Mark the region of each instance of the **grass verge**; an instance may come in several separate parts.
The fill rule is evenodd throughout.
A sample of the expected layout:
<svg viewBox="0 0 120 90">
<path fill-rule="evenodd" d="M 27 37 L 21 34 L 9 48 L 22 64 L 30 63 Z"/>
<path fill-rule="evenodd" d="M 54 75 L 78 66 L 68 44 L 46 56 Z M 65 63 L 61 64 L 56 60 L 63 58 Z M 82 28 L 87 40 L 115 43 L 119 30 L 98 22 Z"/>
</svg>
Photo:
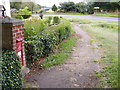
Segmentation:
<svg viewBox="0 0 120 90">
<path fill-rule="evenodd" d="M 75 22 L 79 23 L 83 22 L 86 23 L 90 22 L 92 24 L 83 24 L 81 27 L 91 35 L 91 36 L 96 38 L 96 41 L 99 41 L 99 45 L 97 46 L 100 46 L 102 48 L 103 52 L 103 56 L 101 58 L 100 62 L 105 64 L 104 68 L 100 72 L 96 72 L 96 75 L 100 78 L 100 82 L 99 87 L 104 88 L 102 87 L 106 88 L 110 87 L 109 88 L 113 87 L 111 88 L 117 88 L 118 86 L 118 36 L 117 23 L 113 22 L 98 20 L 100 21 L 95 20 L 91 21 L 91 19 L 89 19 L 82 21 L 82 19 L 78 19 L 80 20 L 74 20 L 71 22 Z M 103 27 L 103 22 L 104 23 L 107 23 L 105 24 L 104 25 Z"/>
<path fill-rule="evenodd" d="M 89 14 L 84 14 L 71 12 L 64 13 L 60 12 L 62 13 L 58 12 L 46 12 L 43 14 L 49 14 L 62 15 L 86 15 L 95 16 L 108 17 L 114 17 L 118 18 L 118 14 L 116 13 L 101 13 Z"/>
<path fill-rule="evenodd" d="M 93 16 L 97 16 L 110 17 L 118 17 L 118 14 L 117 13 L 113 14 L 115 13 L 99 13 L 91 15 Z"/>
<path fill-rule="evenodd" d="M 51 55 L 44 59 L 44 61 L 40 66 L 40 67 L 45 68 L 60 64 L 61 64 L 69 57 L 73 47 L 74 47 L 76 43 L 75 42 L 77 41 L 77 37 L 69 37 L 68 39 L 64 41 L 58 46 L 58 51 L 59 49 L 58 53 Z"/>
</svg>

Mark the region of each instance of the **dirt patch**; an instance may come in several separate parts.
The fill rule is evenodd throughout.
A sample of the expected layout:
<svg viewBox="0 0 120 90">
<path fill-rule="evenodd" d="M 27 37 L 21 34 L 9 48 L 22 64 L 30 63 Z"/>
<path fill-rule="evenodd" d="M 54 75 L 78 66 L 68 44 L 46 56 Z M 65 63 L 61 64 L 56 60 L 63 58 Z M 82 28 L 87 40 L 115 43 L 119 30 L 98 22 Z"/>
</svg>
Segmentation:
<svg viewBox="0 0 120 90">
<path fill-rule="evenodd" d="M 96 88 L 98 83 L 98 79 L 95 75 L 95 72 L 100 70 L 100 66 L 98 62 L 94 62 L 94 60 L 100 60 L 101 55 L 100 50 L 97 45 L 96 43 L 90 43 L 91 38 L 93 40 L 86 32 L 81 29 L 79 24 L 74 24 L 74 30 L 75 30 L 78 37 L 80 37 L 76 45 L 73 49 L 73 51 L 70 58 L 62 65 L 60 65 L 45 69 L 46 70 L 38 70 L 34 72 L 30 72 L 25 78 L 26 81 L 29 82 L 37 83 L 37 85 L 41 88 Z"/>
</svg>

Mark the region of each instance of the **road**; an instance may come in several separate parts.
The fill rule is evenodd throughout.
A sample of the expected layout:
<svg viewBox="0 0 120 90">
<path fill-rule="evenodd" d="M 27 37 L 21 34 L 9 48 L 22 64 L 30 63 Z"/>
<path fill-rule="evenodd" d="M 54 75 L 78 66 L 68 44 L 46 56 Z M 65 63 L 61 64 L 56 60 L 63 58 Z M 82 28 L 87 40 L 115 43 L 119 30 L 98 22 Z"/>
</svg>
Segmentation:
<svg viewBox="0 0 120 90">
<path fill-rule="evenodd" d="M 97 19 L 103 20 L 112 21 L 118 22 L 118 18 L 112 17 L 103 17 L 97 16 L 83 15 L 56 15 L 52 14 L 48 14 L 43 16 L 59 16 L 60 18 L 60 16 L 64 17 L 73 18 L 84 18 Z M 40 16 L 38 14 L 34 14 L 31 16 Z M 120 18 L 119 17 L 119 19 L 120 19 Z"/>
</svg>

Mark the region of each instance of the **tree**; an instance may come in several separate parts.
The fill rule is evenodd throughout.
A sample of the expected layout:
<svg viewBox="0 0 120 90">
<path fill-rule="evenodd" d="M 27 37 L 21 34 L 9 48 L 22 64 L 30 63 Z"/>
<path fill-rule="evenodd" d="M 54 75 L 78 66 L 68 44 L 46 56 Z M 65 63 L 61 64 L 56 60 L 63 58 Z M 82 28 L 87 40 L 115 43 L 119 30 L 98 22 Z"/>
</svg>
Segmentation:
<svg viewBox="0 0 120 90">
<path fill-rule="evenodd" d="M 60 3 L 60 8 L 59 6 L 60 10 L 61 11 L 67 12 L 74 11 L 75 11 L 75 3 L 73 2 L 63 2 L 65 3 Z"/>
<path fill-rule="evenodd" d="M 33 11 L 37 12 L 40 11 L 41 7 L 39 4 L 38 4 L 34 6 Z"/>
<path fill-rule="evenodd" d="M 33 12 L 35 5 L 35 3 L 33 2 L 22 2 L 21 8 L 22 7 L 23 8 L 27 6 L 31 12 Z"/>
<path fill-rule="evenodd" d="M 87 10 L 87 6 L 84 2 L 80 2 L 76 4 L 76 12 L 83 13 L 84 14 Z"/>
<path fill-rule="evenodd" d="M 117 10 L 118 10 L 119 6 L 120 6 L 118 2 L 94 2 L 93 6 L 96 7 L 100 7 L 100 10 L 107 11 L 108 12 L 113 11 L 113 12 Z"/>
<path fill-rule="evenodd" d="M 22 2 L 10 2 L 10 7 L 12 8 L 14 8 L 18 10 L 22 7 L 21 6 Z"/>
<path fill-rule="evenodd" d="M 22 9 L 27 6 L 29 9 L 29 11 L 33 12 L 34 10 L 35 12 L 40 10 L 41 8 L 42 7 L 38 4 L 35 4 L 35 3 L 31 1 L 32 2 L 24 2 L 20 1 L 22 2 L 10 2 L 10 7 L 13 8 L 18 9 L 16 10 Z"/>
<path fill-rule="evenodd" d="M 94 14 L 94 9 L 93 5 L 94 3 L 93 2 L 89 2 L 88 4 L 87 2 L 87 13 L 90 14 Z"/>
<path fill-rule="evenodd" d="M 57 8 L 55 4 L 52 6 L 52 10 L 54 11 L 57 11 Z"/>
</svg>

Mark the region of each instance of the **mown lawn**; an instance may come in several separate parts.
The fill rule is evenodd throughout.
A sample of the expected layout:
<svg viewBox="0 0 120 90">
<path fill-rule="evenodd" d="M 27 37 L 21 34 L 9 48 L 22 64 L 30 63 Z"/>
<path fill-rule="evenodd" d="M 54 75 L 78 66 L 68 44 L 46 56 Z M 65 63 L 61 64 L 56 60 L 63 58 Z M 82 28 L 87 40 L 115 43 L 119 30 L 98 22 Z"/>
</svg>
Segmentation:
<svg viewBox="0 0 120 90">
<path fill-rule="evenodd" d="M 116 22 L 104 21 L 100 20 L 84 19 L 70 19 L 71 22 L 75 22 L 81 24 L 82 24 L 81 27 L 82 28 L 86 31 L 92 36 L 90 37 L 95 37 L 99 44 L 97 45 L 102 49 L 103 53 L 103 54 L 100 61 L 98 61 L 102 64 L 104 64 L 103 70 L 99 71 L 101 72 L 96 72 L 96 75 L 100 78 L 100 82 L 99 87 L 105 88 L 109 87 L 116 88 L 118 87 L 118 23 Z"/>
</svg>

